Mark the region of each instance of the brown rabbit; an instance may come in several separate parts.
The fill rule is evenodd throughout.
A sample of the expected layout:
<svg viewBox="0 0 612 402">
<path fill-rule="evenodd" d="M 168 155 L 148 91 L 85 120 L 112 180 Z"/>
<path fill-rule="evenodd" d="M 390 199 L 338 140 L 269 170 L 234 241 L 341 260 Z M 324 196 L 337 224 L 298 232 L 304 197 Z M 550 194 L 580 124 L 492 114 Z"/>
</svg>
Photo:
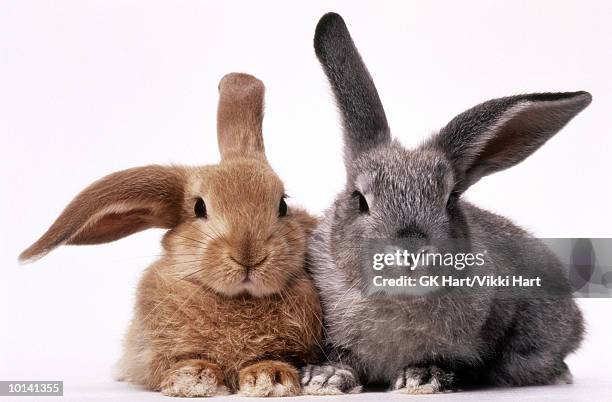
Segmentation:
<svg viewBox="0 0 612 402">
<path fill-rule="evenodd" d="M 169 229 L 162 240 L 163 256 L 146 270 L 139 284 L 133 321 L 126 337 L 124 354 L 118 365 L 118 379 L 130 381 L 171 396 L 212 396 L 236 391 L 249 396 L 286 396 L 300 394 L 300 384 L 295 366 L 309 361 L 317 352 L 322 334 L 321 311 L 318 296 L 304 265 L 305 242 L 316 221 L 304 211 L 287 207 L 282 183 L 266 161 L 262 135 L 264 86 L 257 78 L 244 74 L 228 74 L 219 83 L 218 138 L 222 159 L 220 164 L 200 167 L 156 166 L 140 167 L 114 173 L 90 185 L 72 201 L 46 233 L 20 256 L 21 261 L 32 261 L 63 244 L 95 244 L 109 242 L 145 229 L 155 227 Z"/>
</svg>

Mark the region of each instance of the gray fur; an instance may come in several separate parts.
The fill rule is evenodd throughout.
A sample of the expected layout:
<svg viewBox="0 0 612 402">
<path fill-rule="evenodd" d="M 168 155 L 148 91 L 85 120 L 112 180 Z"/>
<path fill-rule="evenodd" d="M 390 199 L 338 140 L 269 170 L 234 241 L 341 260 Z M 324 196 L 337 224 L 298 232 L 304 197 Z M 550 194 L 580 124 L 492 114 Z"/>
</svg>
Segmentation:
<svg viewBox="0 0 612 402">
<path fill-rule="evenodd" d="M 327 75 L 338 103 L 338 107 L 342 113 L 346 144 L 345 153 L 346 160 L 350 160 L 354 155 L 390 140 L 390 133 L 384 110 L 373 82 L 352 41 L 350 35 L 345 35 L 346 27 L 341 18 L 336 18 L 336 14 L 329 13 L 322 17 L 321 21 L 317 26 L 315 34 L 315 52 L 321 63 L 327 67 Z"/>
<path fill-rule="evenodd" d="M 309 367 L 304 370 L 303 384 L 309 393 L 338 393 L 356 389 L 355 376 L 365 384 L 380 383 L 405 392 L 437 392 L 480 384 L 511 385 L 547 384 L 569 379 L 569 373 L 563 359 L 580 345 L 583 333 L 582 316 L 573 299 L 569 298 L 569 287 L 559 262 L 540 242 L 504 218 L 471 205 L 459 198 L 463 191 L 483 176 L 507 168 L 525 159 L 590 103 L 591 97 L 587 92 L 523 95 L 488 101 L 461 114 L 416 150 L 408 150 L 390 138 L 384 113 L 373 83 L 340 16 L 330 13 L 322 18 L 316 30 L 315 49 L 336 96 L 344 125 L 347 184 L 334 203 L 326 212 L 310 243 L 309 266 L 319 290 L 324 310 L 327 339 L 327 364 L 318 369 Z M 359 251 L 364 239 L 404 237 L 406 233 L 417 233 L 433 239 L 465 239 L 474 252 L 488 250 L 490 259 L 486 273 L 504 275 L 528 272 L 544 276 L 554 282 L 558 293 L 545 295 L 519 290 L 504 295 L 496 288 L 457 288 L 432 296 L 376 299 L 363 294 L 364 278 L 360 270 Z M 369 207 L 367 213 L 360 212 L 355 190 L 364 195 Z M 341 367 L 345 374 L 341 377 L 330 367 Z M 318 374 L 317 384 L 311 384 L 313 369 Z M 326 374 L 335 388 L 319 377 Z M 475 268 L 464 275 L 479 274 Z"/>
</svg>

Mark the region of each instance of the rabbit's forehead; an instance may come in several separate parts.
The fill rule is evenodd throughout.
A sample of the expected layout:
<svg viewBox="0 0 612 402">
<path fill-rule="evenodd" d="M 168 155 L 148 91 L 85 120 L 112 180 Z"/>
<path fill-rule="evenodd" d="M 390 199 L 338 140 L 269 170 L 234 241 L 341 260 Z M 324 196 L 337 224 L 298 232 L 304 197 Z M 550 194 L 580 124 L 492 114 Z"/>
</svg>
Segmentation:
<svg viewBox="0 0 612 402">
<path fill-rule="evenodd" d="M 195 195 L 204 197 L 206 201 L 220 209 L 233 208 L 246 204 L 247 207 L 259 206 L 271 203 L 275 205 L 284 192 L 284 188 L 281 181 L 271 168 L 267 164 L 254 161 L 245 161 L 240 163 L 222 164 L 207 170 L 202 174 L 198 176 L 191 187 Z"/>
<path fill-rule="evenodd" d="M 378 150 L 374 155 L 369 155 L 359 162 L 356 171 L 355 184 L 358 190 L 365 194 L 377 199 L 398 198 L 410 200 L 417 199 L 434 200 L 447 195 L 451 188 L 453 180 L 452 168 L 443 156 L 433 152 L 415 152 L 402 149 L 398 150 Z"/>
</svg>

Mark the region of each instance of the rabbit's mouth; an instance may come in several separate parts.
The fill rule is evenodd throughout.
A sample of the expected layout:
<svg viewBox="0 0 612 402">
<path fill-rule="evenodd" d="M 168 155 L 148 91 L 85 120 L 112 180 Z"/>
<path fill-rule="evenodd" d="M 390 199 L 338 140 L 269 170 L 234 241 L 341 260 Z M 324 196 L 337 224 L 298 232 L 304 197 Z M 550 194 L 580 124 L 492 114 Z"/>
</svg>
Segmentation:
<svg viewBox="0 0 612 402">
<path fill-rule="evenodd" d="M 270 257 L 268 254 L 253 262 L 246 263 L 233 256 L 229 256 L 229 259 L 234 267 L 238 269 L 236 272 L 235 281 L 233 287 L 240 292 L 246 292 L 255 295 L 255 294 L 266 293 L 265 289 L 266 287 L 261 281 L 260 275 L 258 275 L 258 270 L 265 266 Z"/>
<path fill-rule="evenodd" d="M 269 289 L 262 283 L 255 278 L 250 273 L 245 275 L 245 276 L 240 282 L 235 285 L 236 293 L 237 294 L 245 293 L 251 296 L 260 297 L 271 293 Z"/>
</svg>

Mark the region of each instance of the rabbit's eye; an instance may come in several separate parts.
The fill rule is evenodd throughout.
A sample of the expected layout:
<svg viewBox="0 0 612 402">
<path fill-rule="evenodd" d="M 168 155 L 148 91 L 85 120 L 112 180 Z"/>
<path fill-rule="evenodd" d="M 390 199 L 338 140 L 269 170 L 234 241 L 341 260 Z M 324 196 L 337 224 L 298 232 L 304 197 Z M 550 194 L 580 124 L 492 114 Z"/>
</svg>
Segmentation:
<svg viewBox="0 0 612 402">
<path fill-rule="evenodd" d="M 279 217 L 283 217 L 287 215 L 288 209 L 288 207 L 285 201 L 285 196 L 281 197 L 279 205 L 279 213 L 278 211 Z"/>
<path fill-rule="evenodd" d="M 369 207 L 366 199 L 364 195 L 358 191 L 357 190 L 352 193 L 352 197 L 358 199 L 359 212 L 363 213 L 368 213 L 369 211 Z"/>
<path fill-rule="evenodd" d="M 196 217 L 201 218 L 205 218 L 207 217 L 206 206 L 203 199 L 201 198 L 197 198 L 194 208 L 194 210 Z"/>
</svg>

